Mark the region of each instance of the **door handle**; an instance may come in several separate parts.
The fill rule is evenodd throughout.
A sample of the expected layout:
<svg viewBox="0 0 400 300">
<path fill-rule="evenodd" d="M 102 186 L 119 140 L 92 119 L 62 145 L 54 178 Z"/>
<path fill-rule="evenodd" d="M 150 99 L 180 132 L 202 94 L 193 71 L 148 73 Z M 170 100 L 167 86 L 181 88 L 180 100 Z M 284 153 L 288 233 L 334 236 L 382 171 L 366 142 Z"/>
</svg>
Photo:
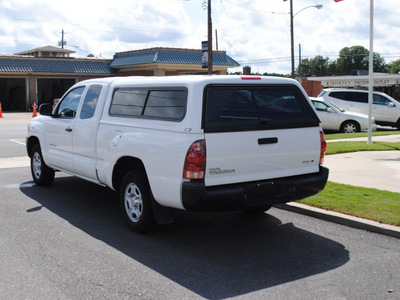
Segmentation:
<svg viewBox="0 0 400 300">
<path fill-rule="evenodd" d="M 274 137 L 270 138 L 262 138 L 258 139 L 258 144 L 261 145 L 270 144 L 274 144 L 278 143 L 278 139 L 277 137 Z"/>
<path fill-rule="evenodd" d="M 70 132 L 72 132 L 72 128 L 68 127 L 65 129 L 65 131 Z"/>
</svg>

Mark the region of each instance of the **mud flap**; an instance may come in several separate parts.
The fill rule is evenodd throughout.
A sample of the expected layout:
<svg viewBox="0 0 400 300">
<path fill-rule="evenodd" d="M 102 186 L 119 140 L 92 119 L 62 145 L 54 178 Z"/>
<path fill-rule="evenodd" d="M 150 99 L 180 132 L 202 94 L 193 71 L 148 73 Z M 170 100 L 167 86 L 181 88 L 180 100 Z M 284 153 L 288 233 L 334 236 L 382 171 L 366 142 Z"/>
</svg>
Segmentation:
<svg viewBox="0 0 400 300">
<path fill-rule="evenodd" d="M 157 224 L 162 225 L 169 224 L 173 223 L 174 219 L 174 209 L 160 205 L 154 198 L 152 194 L 151 199 L 154 217 Z"/>
</svg>

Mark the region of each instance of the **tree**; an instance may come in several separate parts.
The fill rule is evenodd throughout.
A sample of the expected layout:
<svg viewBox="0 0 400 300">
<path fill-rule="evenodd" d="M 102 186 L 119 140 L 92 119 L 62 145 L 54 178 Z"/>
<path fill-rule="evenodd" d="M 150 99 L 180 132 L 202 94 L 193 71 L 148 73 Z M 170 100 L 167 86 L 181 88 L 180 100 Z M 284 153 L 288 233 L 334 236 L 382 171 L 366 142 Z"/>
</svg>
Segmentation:
<svg viewBox="0 0 400 300">
<path fill-rule="evenodd" d="M 339 53 L 339 57 L 337 61 L 337 69 L 338 73 L 346 75 L 350 75 L 355 70 L 369 70 L 369 50 L 361 46 L 344 47 Z M 374 72 L 387 72 L 388 70 L 387 64 L 386 64 L 384 59 L 378 53 L 374 53 Z"/>
<path fill-rule="evenodd" d="M 351 74 L 353 70 L 368 70 L 368 63 L 369 51 L 361 46 L 354 46 L 350 47 L 346 47 L 339 51 L 339 57 L 337 61 L 338 70 L 341 74 L 345 74 L 347 75 Z"/>
<path fill-rule="evenodd" d="M 301 65 L 297 70 L 297 72 L 298 76 L 303 77 L 307 77 L 315 75 L 318 76 L 327 76 L 329 73 L 330 65 L 331 63 L 328 57 L 323 57 L 319 55 L 312 59 L 306 59 L 302 60 Z"/>
<path fill-rule="evenodd" d="M 397 61 L 393 61 L 389 66 L 390 72 L 392 74 L 399 74 L 400 70 L 400 60 L 395 60 Z"/>
<path fill-rule="evenodd" d="M 374 69 L 373 67 L 374 72 L 381 72 L 385 73 L 389 72 L 389 67 L 387 63 L 386 65 L 385 59 L 381 57 L 379 53 L 374 52 L 373 56 L 374 58 Z"/>
</svg>

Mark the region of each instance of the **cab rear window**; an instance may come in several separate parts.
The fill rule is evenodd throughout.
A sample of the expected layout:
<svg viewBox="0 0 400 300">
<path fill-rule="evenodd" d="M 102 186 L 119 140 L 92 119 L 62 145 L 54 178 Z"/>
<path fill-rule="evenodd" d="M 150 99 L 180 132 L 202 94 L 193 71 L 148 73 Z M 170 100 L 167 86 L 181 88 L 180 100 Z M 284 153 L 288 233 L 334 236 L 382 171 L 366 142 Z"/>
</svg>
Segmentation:
<svg viewBox="0 0 400 300">
<path fill-rule="evenodd" d="M 314 111 L 307 100 L 297 87 L 293 86 L 216 86 L 212 85 L 207 87 L 204 94 L 203 127 L 205 132 L 218 132 L 241 131 L 292 128 L 310 127 L 319 125 L 319 120 Z"/>
</svg>

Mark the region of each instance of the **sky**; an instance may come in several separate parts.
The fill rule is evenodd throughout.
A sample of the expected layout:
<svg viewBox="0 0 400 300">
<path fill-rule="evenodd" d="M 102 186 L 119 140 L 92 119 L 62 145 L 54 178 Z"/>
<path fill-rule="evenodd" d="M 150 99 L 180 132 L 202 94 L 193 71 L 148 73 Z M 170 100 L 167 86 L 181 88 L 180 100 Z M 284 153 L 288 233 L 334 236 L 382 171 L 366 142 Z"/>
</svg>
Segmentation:
<svg viewBox="0 0 400 300">
<path fill-rule="evenodd" d="M 111 1 L 91 0 L 0 0 L 0 54 L 11 54 L 49 45 L 58 47 L 61 37 L 61 32 L 65 31 L 66 49 L 77 51 L 73 56 L 84 57 L 92 53 L 95 57 L 112 58 L 115 53 L 156 47 L 170 47 L 192 49 L 201 49 L 201 42 L 207 40 L 207 0 L 115 0 Z M 252 72 L 289 74 L 291 69 L 290 20 L 290 1 L 276 0 L 212 0 L 213 46 L 214 51 L 218 41 L 218 50 L 224 50 L 231 57 L 241 64 L 240 68 L 228 69 L 229 72 L 240 71 L 243 66 L 251 66 Z M 369 50 L 370 0 L 344 0 L 337 3 L 333 0 L 293 0 L 295 60 L 297 66 L 299 57 L 299 44 L 301 44 L 301 59 L 312 58 L 319 55 L 335 60 L 342 48 L 360 45 Z M 374 42 L 373 51 L 379 53 L 389 63 L 400 58 L 400 0 L 374 0 Z M 324 5 L 322 9 L 311 7 L 318 4 Z"/>
</svg>

